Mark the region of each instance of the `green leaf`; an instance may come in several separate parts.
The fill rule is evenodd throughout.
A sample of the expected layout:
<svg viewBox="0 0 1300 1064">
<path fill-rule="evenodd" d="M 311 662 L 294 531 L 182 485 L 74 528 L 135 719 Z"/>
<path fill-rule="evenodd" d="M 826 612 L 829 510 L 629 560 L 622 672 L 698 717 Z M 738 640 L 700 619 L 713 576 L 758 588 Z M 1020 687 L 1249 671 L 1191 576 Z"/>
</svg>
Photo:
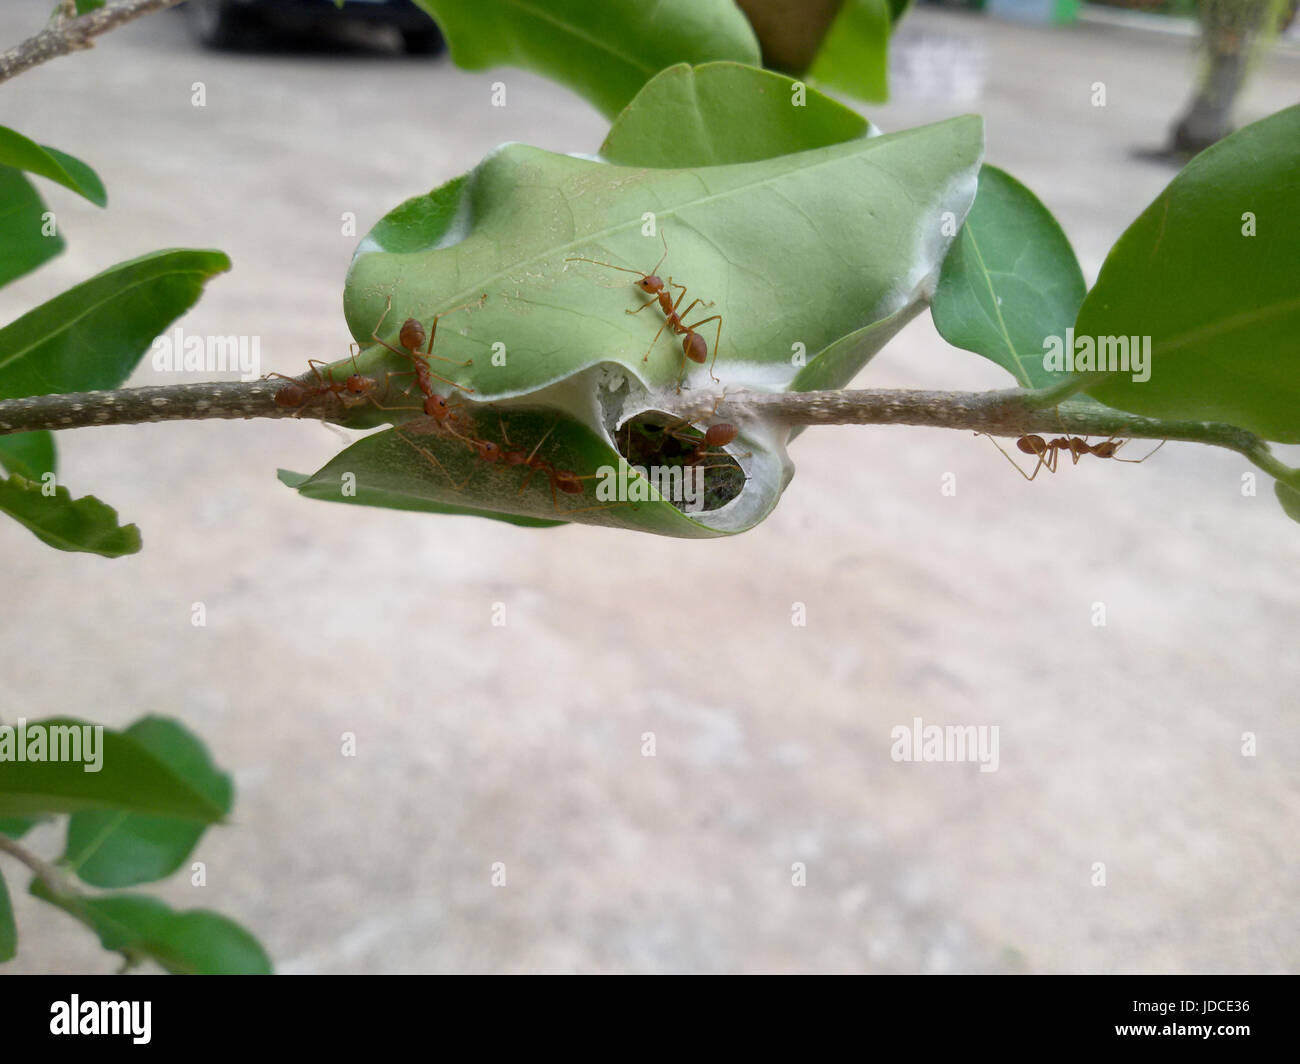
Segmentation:
<svg viewBox="0 0 1300 1064">
<path fill-rule="evenodd" d="M 814 89 L 804 89 L 802 104 L 794 106 L 796 82 L 782 74 L 731 62 L 715 62 L 693 67 L 682 63 L 656 74 L 619 115 L 600 151 L 606 160 L 625 166 L 684 168 L 749 162 L 816 148 L 868 136 L 872 127 L 861 115 Z"/>
<path fill-rule="evenodd" d="M 57 473 L 56 451 L 52 432 L 43 430 L 0 436 L 0 464 L 9 474 L 17 474 L 28 480 L 40 480 L 45 473 Z"/>
<path fill-rule="evenodd" d="M 43 819 L 38 816 L 25 816 L 23 817 L 0 817 L 0 833 L 18 840 Z"/>
<path fill-rule="evenodd" d="M 0 873 L 0 964 L 9 961 L 16 955 L 17 945 L 17 930 L 11 903 L 6 884 L 2 873 Z"/>
<path fill-rule="evenodd" d="M 419 490 L 411 481 L 429 480 L 431 468 L 415 452 L 397 453 L 397 462 L 384 454 L 388 446 L 372 445 L 355 452 L 350 447 L 315 474 L 303 474 L 278 469 L 278 480 L 309 498 L 409 511 L 488 518 L 527 528 L 555 527 L 567 523 L 561 520 L 536 518 L 484 509 L 444 504 L 418 494 Z M 359 455 L 365 467 L 372 467 L 377 474 L 364 476 L 355 496 L 342 494 L 335 472 L 341 469 L 351 471 Z M 393 437 L 391 443 L 401 446 L 401 441 Z M 428 443 L 422 440 L 419 445 L 429 447 Z"/>
<path fill-rule="evenodd" d="M 228 257 L 218 251 L 164 250 L 119 264 L 38 306 L 0 330 L 0 398 L 117 388 L 125 381 L 154 339 L 198 299 L 208 278 L 231 267 Z"/>
<path fill-rule="evenodd" d="M 790 385 L 790 391 L 836 390 L 847 386 L 867 362 L 885 346 L 922 308 L 922 304 L 916 303 L 903 308 L 892 315 L 863 327 L 837 340 L 809 358 Z"/>
<path fill-rule="evenodd" d="M 1115 244 L 1082 307 L 1075 328 L 1076 338 L 1151 337 L 1150 379 L 1135 381 L 1133 371 L 1086 372 L 1088 393 L 1112 407 L 1158 418 L 1222 421 L 1245 428 L 1271 440 L 1300 443 L 1300 289 L 1296 282 L 1297 250 L 1300 246 L 1300 105 L 1241 129 L 1193 159 Z"/>
<path fill-rule="evenodd" d="M 897 24 L 911 7 L 913 0 L 889 0 L 891 27 Z"/>
<path fill-rule="evenodd" d="M 1284 511 L 1295 521 L 1300 522 L 1300 491 L 1281 481 L 1274 481 L 1275 492 Z"/>
<path fill-rule="evenodd" d="M 240 975 L 272 974 L 271 961 L 259 943 L 247 930 L 223 915 L 204 909 L 176 911 L 155 898 L 135 894 L 89 897 L 75 895 L 54 896 L 38 878 L 31 885 L 30 894 L 66 911 L 90 927 L 99 937 L 104 949 L 123 953 L 132 963 L 150 958 L 172 974 Z"/>
<path fill-rule="evenodd" d="M 515 144 L 498 149 L 467 178 L 398 208 L 361 242 L 345 290 L 345 311 L 354 336 L 367 345 L 391 297 L 381 334 L 392 343 L 407 316 L 429 323 L 435 313 L 472 303 L 441 320 L 434 355 L 472 365 L 434 362 L 435 372 L 472 391 L 465 406 L 486 400 L 550 409 L 589 434 L 562 441 L 560 426 L 539 457 L 556 464 L 551 448 L 575 447 L 568 471 L 587 477 L 616 464 L 615 428 L 643 411 L 662 410 L 683 376 L 681 343 L 661 334 L 664 318 L 657 306 L 647 310 L 633 273 L 654 268 L 668 242 L 660 273 L 689 290 L 681 309 L 717 353 L 716 374 L 726 386 L 776 391 L 791 387 L 803 368 L 791 362 L 794 343 L 810 354 L 924 300 L 950 242 L 943 223 L 947 212 L 960 224 L 974 195 L 983 136 L 978 118 L 962 118 L 886 136 L 865 138 L 757 162 L 683 170 L 645 169 L 598 163 Z M 745 530 L 771 512 L 791 472 L 781 431 L 747 425 L 734 449 L 749 477 L 740 498 L 683 522 L 646 505 L 584 511 L 572 520 L 639 528 L 673 535 L 715 535 Z M 474 480 L 463 491 L 399 439 L 390 444 L 365 442 L 346 453 L 348 463 L 371 452 L 391 471 L 424 465 L 443 487 L 431 497 L 422 483 L 416 494 L 457 510 L 490 508 L 551 520 L 558 514 L 548 492 L 518 509 L 506 490 L 479 499 L 486 481 Z M 357 358 L 358 368 L 378 380 L 405 371 L 410 384 L 410 361 L 371 343 Z M 413 418 L 417 404 L 395 398 L 357 418 L 356 425 Z M 313 486 L 338 498 L 340 467 L 331 463 Z M 686 387 L 710 386 L 709 367 L 689 362 Z M 860 358 L 837 366 L 835 375 L 853 374 L 873 351 L 863 347 Z M 497 440 L 491 412 L 484 411 L 478 430 Z M 350 468 L 366 489 L 379 470 Z M 581 256 L 624 267 L 626 273 L 588 262 L 567 261 Z M 468 452 L 463 442 L 443 437 L 448 453 Z M 570 497 L 559 516 L 573 513 L 579 500 Z M 687 308 L 698 298 L 713 306 Z"/>
<path fill-rule="evenodd" d="M 140 530 L 134 524 L 119 526 L 116 511 L 93 496 L 87 496 L 74 500 L 66 487 L 55 484 L 54 495 L 46 496 L 41 484 L 15 474 L 6 481 L 0 479 L 0 513 L 6 513 L 25 526 L 44 543 L 59 550 L 92 553 L 107 557 L 117 557 L 138 552 L 141 547 Z"/>
<path fill-rule="evenodd" d="M 0 165 L 0 248 L 5 249 L 0 261 L 0 287 L 38 267 L 64 250 L 65 242 L 56 230 L 49 235 L 44 234 L 46 206 L 33 185 L 18 169 Z"/>
<path fill-rule="evenodd" d="M 607 116 L 613 116 L 659 71 L 674 64 L 727 60 L 760 65 L 759 49 L 751 27 L 732 0 L 604 0 L 600 3 L 576 0 L 416 0 L 436 20 L 448 44 L 452 60 L 463 69 L 480 70 L 503 65 L 521 67 L 552 78 L 587 98 Z"/>
<path fill-rule="evenodd" d="M 72 754 L 81 753 L 82 760 L 35 760 L 34 732 L 38 730 L 46 736 L 40 748 L 48 759 L 56 739 L 63 745 L 72 741 L 68 729 L 76 728 L 84 740 L 83 728 L 101 727 L 63 717 L 27 722 L 23 733 L 14 725 L 0 726 L 0 816 L 11 817 L 42 813 L 74 812 L 84 809 L 112 809 L 181 818 L 209 824 L 221 820 L 226 811 L 198 787 L 175 771 L 131 736 L 103 728 L 101 733 L 91 732 L 91 746 L 70 749 Z M 24 751 L 26 760 L 16 760 L 18 748 Z M 99 770 L 89 771 L 97 761 Z"/>
<path fill-rule="evenodd" d="M 950 344 L 982 355 L 1006 369 L 1025 387 L 1042 388 L 1064 377 L 1044 368 L 1044 339 L 1049 336 L 1063 337 L 1076 318 L 1087 288 L 1071 244 L 1050 212 L 1025 186 L 1001 170 L 987 165 L 981 168 L 978 193 L 969 217 L 945 261 L 931 306 L 935 327 Z"/>
<path fill-rule="evenodd" d="M 835 90 L 869 102 L 885 102 L 888 98 L 888 44 L 891 31 L 891 7 L 894 0 L 845 0 L 818 52 L 808 73 L 810 79 Z"/>
<path fill-rule="evenodd" d="M 458 439 L 409 434 L 406 429 L 367 436 L 341 453 L 297 489 L 306 497 L 365 505 L 492 518 L 527 527 L 547 527 L 570 520 L 613 526 L 631 526 L 668 535 L 697 538 L 714 534 L 689 519 L 667 501 L 652 499 L 595 510 L 586 508 L 601 505 L 588 489 L 581 498 L 551 492 L 547 478 L 538 472 L 520 495 L 527 470 L 481 462 Z M 514 410 L 500 416 L 512 443 L 530 450 L 537 442 L 546 444 L 538 453 L 558 468 L 587 471 L 608 467 L 626 481 L 627 466 L 616 452 L 578 420 L 528 410 Z M 499 433 L 497 416 L 484 413 L 473 429 L 461 428 L 465 435 L 485 438 Z M 354 495 L 343 492 L 348 477 L 355 478 Z M 466 505 L 467 496 L 477 505 Z"/>
<path fill-rule="evenodd" d="M 152 816 L 121 811 L 86 810 L 73 813 L 69 821 L 64 861 L 85 883 L 104 888 L 131 886 L 164 878 L 174 873 L 193 852 L 207 826 L 190 820 Z M 204 744 L 179 722 L 151 715 L 133 724 L 124 732 L 228 815 L 234 789 L 230 777 L 215 767 Z"/>
<path fill-rule="evenodd" d="M 39 145 L 11 128 L 0 125 L 0 165 L 12 167 L 48 178 L 77 193 L 98 206 L 103 207 L 107 204 L 106 190 L 95 171 L 79 160 L 60 151 Z"/>
</svg>

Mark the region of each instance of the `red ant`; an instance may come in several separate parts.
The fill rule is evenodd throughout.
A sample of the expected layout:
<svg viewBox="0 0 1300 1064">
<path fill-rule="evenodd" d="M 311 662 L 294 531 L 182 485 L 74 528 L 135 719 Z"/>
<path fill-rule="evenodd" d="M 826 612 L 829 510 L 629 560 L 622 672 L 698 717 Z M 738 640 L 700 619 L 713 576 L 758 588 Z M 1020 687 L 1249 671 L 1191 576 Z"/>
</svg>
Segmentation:
<svg viewBox="0 0 1300 1064">
<path fill-rule="evenodd" d="M 558 504 L 558 493 L 577 495 L 583 492 L 582 481 L 601 475 L 580 476 L 570 471 L 557 468 L 554 464 L 540 457 L 537 452 L 554 427 L 553 425 L 537 442 L 530 452 L 511 446 L 505 448 L 493 441 L 448 430 L 451 434 L 465 443 L 476 457 L 488 464 L 503 462 L 509 466 L 526 466 L 529 472 L 517 492 L 522 494 L 534 472 L 540 472 L 547 477 L 552 496 L 553 507 L 557 514 L 568 514 L 608 508 L 623 503 L 614 503 L 563 511 Z M 403 436 L 403 440 L 445 474 L 446 470 L 432 453 Z M 453 488 L 457 491 L 463 490 L 470 477 L 458 484 L 453 481 Z M 510 443 L 504 424 L 499 418 L 503 438 Z"/>
<path fill-rule="evenodd" d="M 427 337 L 427 347 L 423 352 L 419 349 L 426 339 L 426 329 L 416 318 L 407 318 L 399 330 L 400 349 L 379 337 L 378 332 L 392 305 L 391 295 L 387 300 L 385 310 L 372 333 L 372 340 L 394 353 L 411 361 L 418 386 L 425 397 L 423 405 L 424 413 L 441 421 L 452 417 L 446 398 L 435 392 L 432 383 L 433 378 L 472 394 L 473 389 L 432 372 L 429 360 L 434 359 L 464 366 L 472 365 L 472 359 L 462 362 L 432 354 L 438 323 L 442 316 L 474 306 L 481 306 L 486 297 L 485 293 L 477 300 L 434 315 Z"/>
<path fill-rule="evenodd" d="M 470 393 L 474 390 L 432 372 L 429 359 L 457 362 L 432 353 L 438 323 L 442 316 L 483 303 L 485 294 L 477 300 L 435 315 L 428 333 L 416 318 L 407 318 L 399 330 L 400 349 L 378 336 L 378 331 L 391 307 L 391 296 L 387 301 L 385 310 L 372 333 L 372 339 L 390 351 L 410 360 L 417 385 L 424 396 L 421 407 L 428 420 L 419 425 L 412 423 L 396 428 L 397 434 L 445 473 L 445 469 L 432 453 L 411 442 L 402 429 L 414 434 L 424 433 L 447 434 L 470 444 L 470 439 L 453 428 L 460 416 L 447 397 L 436 392 L 432 383 L 434 378 Z M 470 366 L 472 360 L 455 363 Z M 419 350 L 428 338 L 424 351 Z M 404 374 L 388 374 L 390 378 Z"/>
<path fill-rule="evenodd" d="M 687 466 L 697 465 L 704 457 L 714 456 L 731 457 L 729 453 L 724 450 L 708 448 L 722 448 L 736 439 L 739 433 L 738 427 L 728 423 L 715 423 L 707 428 L 701 437 L 695 438 L 684 436 L 676 429 L 665 430 L 676 440 L 692 445 L 692 449 L 683 457 L 683 464 Z"/>
<path fill-rule="evenodd" d="M 643 363 L 647 361 L 665 327 L 670 327 L 673 334 L 682 336 L 683 357 L 677 390 L 680 394 L 687 358 L 702 365 L 708 357 L 708 347 L 704 339 L 695 330 L 700 326 L 716 320 L 717 326 L 712 362 L 709 367 L 710 376 L 715 383 L 718 379 L 713 371 L 720 345 L 721 315 L 715 315 L 687 324 L 683 319 L 698 305 L 704 303 L 706 308 L 713 305 L 697 298 L 683 311 L 678 312 L 687 292 L 687 287 L 668 278 L 666 282 L 655 273 L 668 254 L 665 233 L 661 230 L 660 234 L 665 248 L 664 253 L 651 271 L 647 273 L 588 258 L 577 257 L 566 259 L 565 262 L 582 261 L 638 275 L 640 279 L 634 282 L 641 291 L 654 297 L 636 309 L 624 312 L 634 315 L 657 303 L 666 317 L 643 358 Z M 680 294 L 674 304 L 669 288 L 680 288 Z"/>
<path fill-rule="evenodd" d="M 730 423 L 720 422 L 711 425 L 699 436 L 686 435 L 682 430 L 715 415 L 726 394 L 725 390 L 716 399 L 709 413 L 699 418 L 679 421 L 663 429 L 664 435 L 674 440 L 678 446 L 685 445 L 688 449 L 684 454 L 679 450 L 669 457 L 681 457 L 683 466 L 695 466 L 705 457 L 716 456 L 731 459 L 735 456 L 721 449 L 735 440 L 739 434 L 739 429 Z M 627 422 L 628 434 L 624 454 L 631 462 L 631 431 L 633 418 Z M 663 452 L 664 445 L 662 440 L 652 454 Z M 643 432 L 653 426 L 643 426 Z"/>
<path fill-rule="evenodd" d="M 501 434 L 508 448 L 504 448 L 495 442 L 471 437 L 467 441 L 479 458 L 488 463 L 504 462 L 508 466 L 526 466 L 528 471 L 516 494 L 523 494 L 534 472 L 541 472 L 547 479 L 552 497 L 553 507 L 558 514 L 576 513 L 604 509 L 623 504 L 618 502 L 569 510 L 561 510 L 558 505 L 558 493 L 581 495 L 584 490 L 582 481 L 597 478 L 602 474 L 579 475 L 571 471 L 558 468 L 554 464 L 538 456 L 538 452 L 555 427 L 551 426 L 528 452 L 512 446 L 502 418 L 498 415 Z"/>
<path fill-rule="evenodd" d="M 467 366 L 472 364 L 472 360 L 458 362 L 432 353 L 438 323 L 443 315 L 484 303 L 485 294 L 477 300 L 435 315 L 427 335 L 427 345 L 424 351 L 419 350 L 426 341 L 426 329 L 416 318 L 409 318 L 401 325 L 398 338 L 401 349 L 378 337 L 379 330 L 392 305 L 391 297 L 387 298 L 385 310 L 372 332 L 372 339 L 388 350 L 410 361 L 417 384 L 424 397 L 421 408 L 427 419 L 421 422 L 410 422 L 395 429 L 397 436 L 448 477 L 456 491 L 462 490 L 463 482 L 458 485 L 433 453 L 413 442 L 406 433 L 448 435 L 470 444 L 471 440 L 454 428 L 460 416 L 448 398 L 435 391 L 432 383 L 434 378 L 470 393 L 474 390 L 432 372 L 429 360 L 436 359 Z M 405 375 L 390 373 L 386 379 Z"/>
<path fill-rule="evenodd" d="M 1132 464 L 1139 464 L 1147 460 L 1168 441 L 1163 440 L 1153 449 L 1140 459 L 1119 458 L 1116 452 L 1129 441 L 1111 437 L 1096 444 L 1091 444 L 1084 438 L 1067 436 L 1045 440 L 1041 435 L 1029 434 L 1020 436 L 1015 443 L 1020 452 L 1038 457 L 1038 461 L 1032 475 L 1025 472 L 997 442 L 990 434 L 976 432 L 976 435 L 986 435 L 1027 481 L 1032 481 L 1044 467 L 1054 474 L 1057 469 L 1061 451 L 1068 451 L 1075 466 L 1083 455 L 1088 454 L 1101 458 Z"/>
<path fill-rule="evenodd" d="M 298 411 L 294 416 L 301 416 L 302 410 L 311 401 L 326 395 L 333 395 L 347 407 L 364 398 L 373 398 L 372 393 L 376 384 L 373 378 L 361 375 L 358 370 L 342 381 L 336 380 L 327 363 L 317 359 L 312 359 L 307 363 L 316 380 L 315 384 L 278 373 L 269 373 L 265 379 L 279 378 L 289 382 L 276 391 L 273 399 L 277 406 Z M 352 360 L 356 371 L 355 353 Z M 325 367 L 325 374 L 317 367 Z"/>
</svg>

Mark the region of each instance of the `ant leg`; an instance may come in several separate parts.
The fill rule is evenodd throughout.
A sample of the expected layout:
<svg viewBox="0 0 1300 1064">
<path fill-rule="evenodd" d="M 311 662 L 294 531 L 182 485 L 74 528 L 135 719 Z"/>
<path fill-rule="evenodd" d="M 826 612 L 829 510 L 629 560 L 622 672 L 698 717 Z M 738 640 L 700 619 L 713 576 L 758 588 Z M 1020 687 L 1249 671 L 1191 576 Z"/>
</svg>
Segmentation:
<svg viewBox="0 0 1300 1064">
<path fill-rule="evenodd" d="M 380 318 L 374 327 L 371 334 L 378 333 L 387 315 L 391 311 L 392 305 L 391 294 L 386 297 L 386 307 Z"/>
<path fill-rule="evenodd" d="M 328 370 L 329 364 L 319 359 L 308 359 L 308 366 L 321 384 L 327 387 L 336 383 L 331 372 L 323 375 L 317 367 L 324 367 Z"/>
<path fill-rule="evenodd" d="M 675 316 L 678 324 L 674 328 L 674 332 L 680 333 L 682 331 L 681 320 L 684 315 L 678 313 L 680 307 L 688 291 L 686 286 L 672 282 L 670 277 L 669 282 L 672 287 L 676 287 L 682 289 L 673 305 L 673 316 Z M 694 302 L 698 303 L 699 299 Z M 695 303 L 690 306 L 694 307 Z M 689 309 L 685 313 L 689 313 Z"/>
<path fill-rule="evenodd" d="M 1119 458 L 1112 454 L 1112 459 L 1116 461 L 1123 462 L 1129 464 L 1139 464 L 1145 461 L 1149 458 L 1168 442 L 1168 440 L 1162 440 L 1157 446 L 1140 459 L 1129 459 Z"/>
<path fill-rule="evenodd" d="M 455 491 L 460 492 L 472 477 L 473 473 L 458 485 L 433 453 L 415 443 L 404 434 L 398 427 L 394 432 L 399 438 L 423 457 L 446 477 Z"/>
<path fill-rule="evenodd" d="M 694 456 L 694 460 L 685 464 L 693 466 L 700 459 L 711 456 L 735 458 L 741 457 L 752 458 L 752 452 L 746 452 L 734 455 L 730 452 L 723 450 L 719 451 L 704 451 L 700 452 Z M 703 468 L 731 467 L 724 464 L 716 466 L 708 466 Z"/>
<path fill-rule="evenodd" d="M 975 436 L 984 436 L 989 439 L 1021 476 L 1028 481 L 1032 481 L 1038 474 L 1043 465 L 1044 456 L 1041 452 L 1038 456 L 1038 462 L 1035 468 L 1033 475 L 1027 474 L 1001 446 L 992 435 L 986 433 L 976 432 Z"/>
<path fill-rule="evenodd" d="M 698 422 L 707 421 L 716 416 L 718 408 L 725 398 L 726 392 L 725 387 L 716 398 L 714 403 L 708 414 L 694 419 L 682 419 L 670 426 L 666 427 L 664 431 L 675 438 L 684 442 L 693 443 L 697 441 L 682 436 L 676 430 L 693 425 Z"/>
<path fill-rule="evenodd" d="M 392 406 L 380 401 L 379 397 L 369 393 L 364 396 L 378 409 L 385 411 L 418 411 L 423 409 L 420 405 L 404 405 Z M 386 388 L 383 398 L 388 399 L 388 392 Z"/>
<path fill-rule="evenodd" d="M 679 318 L 683 318 L 691 312 L 697 305 L 704 304 L 703 300 L 697 297 L 686 309 L 680 313 Z M 681 332 L 685 332 L 689 328 L 693 328 L 693 326 L 688 327 L 684 325 L 681 328 Z M 679 298 L 679 304 L 684 295 L 683 291 L 683 296 Z M 706 308 L 709 304 L 705 304 Z M 713 319 L 705 319 L 709 321 Z"/>
<path fill-rule="evenodd" d="M 711 379 L 715 382 L 720 382 L 720 378 L 717 378 L 713 371 L 720 348 L 720 338 L 722 319 L 722 315 L 714 315 L 714 316 L 698 321 L 688 327 L 693 330 L 710 321 L 717 320 L 717 328 L 713 356 L 709 369 Z"/>
<path fill-rule="evenodd" d="M 666 241 L 666 235 L 661 227 L 660 231 L 661 239 L 663 243 L 664 253 L 649 273 L 653 274 L 657 273 L 659 267 L 666 258 L 668 253 L 668 249 Z"/>
<path fill-rule="evenodd" d="M 394 409 L 414 409 L 409 407 L 401 408 L 391 408 L 386 406 L 377 399 L 375 393 L 379 383 L 372 381 L 373 387 L 369 387 L 358 399 L 368 400 L 376 407 L 383 410 Z M 350 347 L 350 356 L 354 372 L 357 377 L 361 377 L 360 368 L 357 359 L 361 349 L 359 344 L 353 343 Z M 391 387 L 391 378 L 396 374 L 391 371 L 386 373 L 383 382 L 384 389 L 383 398 L 387 400 Z"/>
<path fill-rule="evenodd" d="M 656 333 L 653 341 L 643 357 L 643 363 L 646 363 L 664 329 L 669 324 L 669 320 L 666 316 L 663 322 Z"/>
<path fill-rule="evenodd" d="M 523 464 L 528 465 L 528 472 L 517 493 L 522 494 L 531 479 L 531 477 L 536 470 L 531 464 L 541 445 L 545 440 L 554 430 L 555 426 L 554 422 L 537 442 L 532 450 Z"/>
<path fill-rule="evenodd" d="M 533 450 L 529 453 L 527 461 L 531 461 L 535 456 L 541 445 L 549 436 L 554 430 L 556 426 L 552 424 L 534 446 Z"/>
<path fill-rule="evenodd" d="M 275 378 L 281 379 L 292 384 L 302 385 L 301 380 L 279 372 L 270 372 L 262 378 L 268 380 Z"/>
<path fill-rule="evenodd" d="M 390 371 L 385 374 L 384 381 L 384 389 L 383 398 L 387 399 L 391 391 L 391 379 L 396 378 L 411 377 L 415 376 L 415 371 Z M 401 391 L 403 395 L 410 397 L 410 389 L 409 386 Z"/>
<path fill-rule="evenodd" d="M 681 289 L 680 294 L 674 304 L 674 312 L 680 306 L 687 292 L 687 287 L 674 281 L 670 276 L 667 280 L 669 287 Z"/>
<path fill-rule="evenodd" d="M 429 339 L 424 356 L 426 360 L 431 358 L 464 366 L 472 365 L 472 359 L 460 361 L 432 354 L 432 349 L 438 323 L 441 317 L 474 306 L 481 306 L 486 298 L 486 293 L 479 300 L 470 302 L 435 315 L 431 324 Z"/>
</svg>

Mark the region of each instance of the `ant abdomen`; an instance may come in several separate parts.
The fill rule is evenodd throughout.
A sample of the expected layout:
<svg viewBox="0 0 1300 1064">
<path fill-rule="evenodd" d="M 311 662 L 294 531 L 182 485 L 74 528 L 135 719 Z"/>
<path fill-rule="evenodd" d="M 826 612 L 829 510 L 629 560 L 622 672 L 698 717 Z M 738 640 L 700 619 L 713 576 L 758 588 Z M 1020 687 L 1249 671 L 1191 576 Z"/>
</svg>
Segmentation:
<svg viewBox="0 0 1300 1064">
<path fill-rule="evenodd" d="M 306 402 L 307 392 L 302 386 L 295 383 L 290 383 L 279 389 L 274 396 L 274 403 L 283 408 L 295 408 L 301 406 Z"/>
<path fill-rule="evenodd" d="M 408 318 L 403 324 L 399 333 L 399 341 L 402 346 L 413 352 L 418 350 L 423 344 L 426 338 L 426 332 L 421 322 L 413 318 Z"/>
<path fill-rule="evenodd" d="M 738 436 L 738 430 L 735 426 L 728 423 L 718 423 L 708 427 L 704 436 L 705 443 L 711 447 L 720 447 L 730 443 Z"/>
</svg>

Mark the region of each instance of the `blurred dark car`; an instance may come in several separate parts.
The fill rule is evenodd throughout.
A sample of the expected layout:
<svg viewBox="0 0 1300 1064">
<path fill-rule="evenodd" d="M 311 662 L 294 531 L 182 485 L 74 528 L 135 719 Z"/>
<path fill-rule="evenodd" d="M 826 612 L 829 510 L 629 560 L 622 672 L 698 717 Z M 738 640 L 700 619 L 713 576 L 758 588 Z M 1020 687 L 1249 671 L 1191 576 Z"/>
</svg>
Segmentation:
<svg viewBox="0 0 1300 1064">
<path fill-rule="evenodd" d="M 334 28 L 347 21 L 364 22 L 393 27 L 400 32 L 407 53 L 429 55 L 443 51 L 444 41 L 432 18 L 410 0 L 346 0 L 341 9 L 331 0 L 189 0 L 181 8 L 194 35 L 200 43 L 213 48 L 233 48 L 245 43 L 255 32 L 279 26 L 307 31 L 325 25 Z"/>
</svg>

